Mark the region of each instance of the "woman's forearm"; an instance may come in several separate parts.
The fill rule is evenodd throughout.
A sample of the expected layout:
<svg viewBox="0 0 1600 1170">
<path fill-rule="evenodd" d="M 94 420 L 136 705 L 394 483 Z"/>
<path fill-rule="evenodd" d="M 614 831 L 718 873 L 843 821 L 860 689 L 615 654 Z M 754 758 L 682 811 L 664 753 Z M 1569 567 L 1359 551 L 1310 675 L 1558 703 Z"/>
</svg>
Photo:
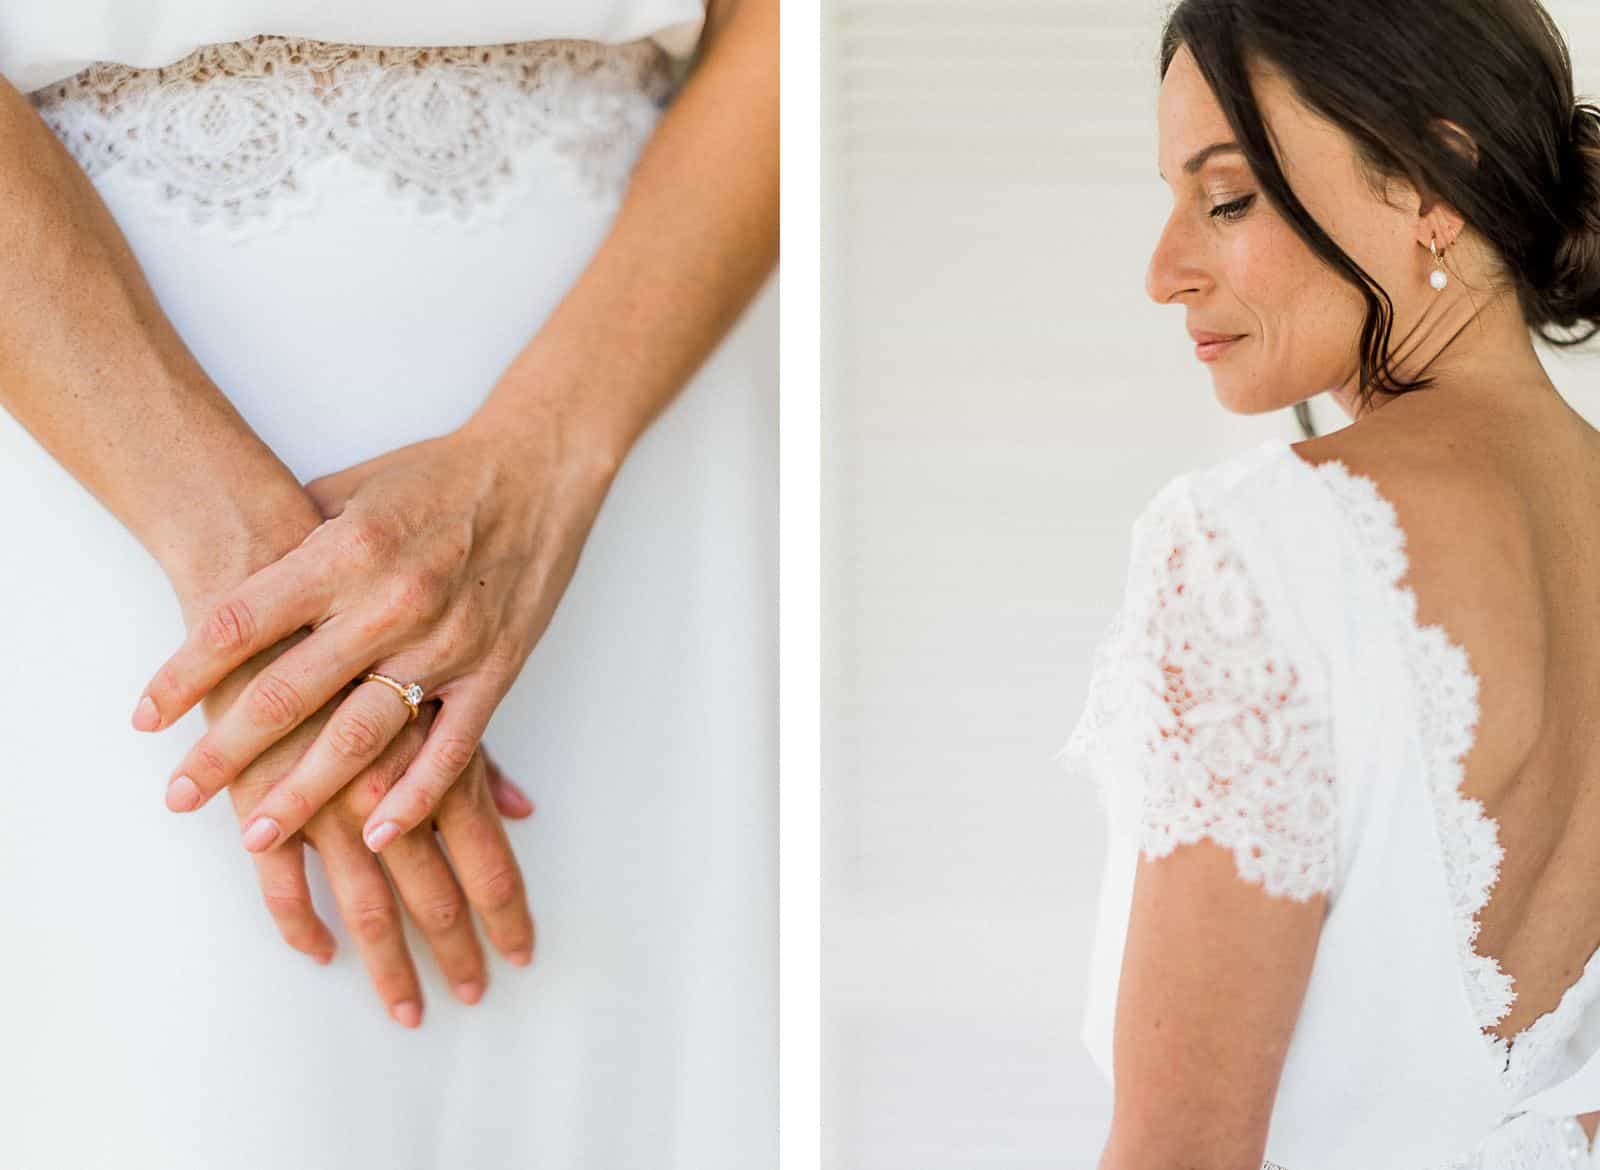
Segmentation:
<svg viewBox="0 0 1600 1170">
<path fill-rule="evenodd" d="M 120 230 L 93 185 L 20 93 L 0 77 L 0 404 L 152 553 L 181 595 L 201 593 L 291 549 L 321 518 L 313 500 L 204 373 L 161 310 Z"/>
<path fill-rule="evenodd" d="M 778 6 L 776 0 L 741 0 L 735 5 L 713 1 L 702 57 L 647 141 L 608 235 L 578 280 L 507 370 L 469 424 L 500 436 L 580 415 L 588 438 L 613 445 L 610 455 L 619 461 L 637 436 L 679 391 L 735 323 L 777 262 L 779 166 Z"/>
</svg>

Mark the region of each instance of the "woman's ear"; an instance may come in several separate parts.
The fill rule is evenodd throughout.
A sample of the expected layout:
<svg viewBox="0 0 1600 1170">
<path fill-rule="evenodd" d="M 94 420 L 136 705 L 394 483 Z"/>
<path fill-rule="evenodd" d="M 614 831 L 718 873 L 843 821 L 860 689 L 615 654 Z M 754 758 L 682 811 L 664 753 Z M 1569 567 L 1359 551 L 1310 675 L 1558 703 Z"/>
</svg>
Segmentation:
<svg viewBox="0 0 1600 1170">
<path fill-rule="evenodd" d="M 1465 222 L 1452 206 L 1436 198 L 1430 207 L 1419 211 L 1415 228 L 1415 237 L 1418 244 L 1425 249 L 1433 242 L 1441 254 L 1459 238 Z"/>
<path fill-rule="evenodd" d="M 1464 219 L 1456 209 L 1432 191 L 1425 188 L 1418 192 L 1418 205 L 1415 237 L 1422 247 L 1427 248 L 1432 239 L 1441 251 L 1456 241 L 1464 226 Z M 1453 151 L 1476 168 L 1479 156 L 1477 144 L 1470 134 L 1456 122 L 1442 118 L 1434 118 L 1429 127 L 1443 146 Z"/>
</svg>

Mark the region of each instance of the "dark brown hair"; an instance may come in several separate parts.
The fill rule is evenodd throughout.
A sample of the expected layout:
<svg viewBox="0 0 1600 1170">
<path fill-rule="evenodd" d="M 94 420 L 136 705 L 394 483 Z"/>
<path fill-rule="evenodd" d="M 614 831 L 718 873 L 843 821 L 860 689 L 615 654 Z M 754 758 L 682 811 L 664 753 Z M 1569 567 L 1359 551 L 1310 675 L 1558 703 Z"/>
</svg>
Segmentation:
<svg viewBox="0 0 1600 1170">
<path fill-rule="evenodd" d="M 1250 85 L 1248 68 L 1262 62 L 1285 78 L 1304 105 L 1345 130 L 1375 191 L 1389 178 L 1405 179 L 1425 195 L 1444 199 L 1499 252 L 1528 326 L 1554 346 L 1577 345 L 1600 331 L 1600 107 L 1575 98 L 1569 50 L 1558 27 L 1537 0 L 1181 0 L 1166 17 L 1160 45 L 1160 76 L 1164 78 L 1179 45 L 1188 46 L 1265 192 L 1311 249 L 1362 291 L 1368 307 L 1361 334 L 1359 398 L 1365 408 L 1375 392 L 1400 393 L 1433 385 L 1431 376 L 1405 381 L 1388 367 L 1393 304 L 1385 290 L 1332 240 L 1307 212 L 1284 178 Z M 1439 120 L 1457 124 L 1472 140 L 1464 142 Z M 1306 403 L 1295 409 L 1309 434 Z"/>
</svg>

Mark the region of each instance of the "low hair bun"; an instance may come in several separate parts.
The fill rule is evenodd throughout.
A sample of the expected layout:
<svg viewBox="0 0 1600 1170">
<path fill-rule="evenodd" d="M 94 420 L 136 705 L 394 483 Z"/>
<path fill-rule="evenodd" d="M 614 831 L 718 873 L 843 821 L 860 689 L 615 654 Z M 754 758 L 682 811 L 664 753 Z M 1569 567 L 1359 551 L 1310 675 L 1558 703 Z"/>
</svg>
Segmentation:
<svg viewBox="0 0 1600 1170">
<path fill-rule="evenodd" d="M 1600 332 L 1600 106 L 1580 101 L 1573 108 L 1562 168 L 1562 183 L 1568 215 L 1564 231 L 1555 243 L 1547 286 L 1537 291 L 1542 323 L 1570 330 L 1588 321 Z"/>
</svg>

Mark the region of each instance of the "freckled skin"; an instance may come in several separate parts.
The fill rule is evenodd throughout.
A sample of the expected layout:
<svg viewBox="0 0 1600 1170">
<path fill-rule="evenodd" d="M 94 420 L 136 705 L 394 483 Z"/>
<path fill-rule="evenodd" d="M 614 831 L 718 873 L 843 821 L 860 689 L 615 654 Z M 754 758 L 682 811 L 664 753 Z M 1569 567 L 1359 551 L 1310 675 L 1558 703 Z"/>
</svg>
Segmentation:
<svg viewBox="0 0 1600 1170">
<path fill-rule="evenodd" d="M 1173 207 L 1149 258 L 1145 289 L 1155 302 L 1182 307 L 1188 327 L 1248 335 L 1208 366 L 1219 403 L 1232 412 L 1251 414 L 1276 410 L 1329 391 L 1351 418 L 1365 303 L 1360 292 L 1311 250 L 1266 195 L 1240 153 L 1214 153 L 1197 174 L 1186 173 L 1183 162 L 1210 143 L 1234 140 L 1234 134 L 1188 48 L 1180 46 L 1162 83 L 1158 105 L 1159 171 L 1173 193 Z M 1397 372 L 1409 378 L 1422 371 L 1440 378 L 1544 378 L 1497 254 L 1449 205 L 1397 180 L 1381 193 L 1367 183 L 1346 132 L 1301 105 L 1284 78 L 1259 66 L 1253 72 L 1256 96 L 1290 186 L 1322 228 L 1387 291 L 1395 306 L 1390 344 Z M 1450 280 L 1443 292 L 1430 287 L 1430 237 L 1436 239 Z M 1254 196 L 1234 221 L 1208 214 L 1215 208 Z"/>
</svg>

